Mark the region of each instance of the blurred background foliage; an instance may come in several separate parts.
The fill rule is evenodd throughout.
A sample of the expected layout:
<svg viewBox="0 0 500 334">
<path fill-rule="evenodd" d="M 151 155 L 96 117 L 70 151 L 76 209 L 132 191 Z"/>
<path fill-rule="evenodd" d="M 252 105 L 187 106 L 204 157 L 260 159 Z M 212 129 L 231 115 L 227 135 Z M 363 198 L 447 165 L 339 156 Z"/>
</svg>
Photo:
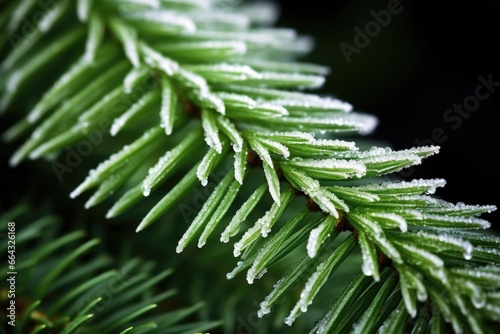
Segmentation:
<svg viewBox="0 0 500 334">
<path fill-rule="evenodd" d="M 429 139 L 434 128 L 443 128 L 447 136 L 440 153 L 416 168 L 410 178 L 444 178 L 449 182 L 438 194 L 452 202 L 461 201 L 480 204 L 500 204 L 499 198 L 493 190 L 500 188 L 500 177 L 495 164 L 499 155 L 500 139 L 498 135 L 499 113 L 498 93 L 481 103 L 478 109 L 455 131 L 443 119 L 443 112 L 473 93 L 478 83 L 477 77 L 493 74 L 493 79 L 500 81 L 498 62 L 500 58 L 498 17 L 500 13 L 500 2 L 495 0 L 467 2 L 402 1 L 403 12 L 392 17 L 391 22 L 358 54 L 354 54 L 349 65 L 338 45 L 342 42 L 353 43 L 356 25 L 362 29 L 373 18 L 369 11 L 387 9 L 387 1 L 290 1 L 280 0 L 282 14 L 277 26 L 296 28 L 300 33 L 313 36 L 317 47 L 304 60 L 330 66 L 332 73 L 320 93 L 333 94 L 353 104 L 357 110 L 377 115 L 381 123 L 371 138 L 383 141 L 398 149 L 416 146 L 415 140 Z M 188 225 L 179 211 L 137 236 L 134 230 L 144 213 L 140 208 L 120 218 L 108 221 L 104 218 L 107 206 L 98 206 L 88 211 L 84 209 L 85 198 L 71 200 L 68 195 L 86 175 L 88 170 L 104 159 L 114 149 L 99 147 L 60 183 L 51 166 L 44 161 L 31 161 L 11 170 L 6 163 L 19 143 L 3 144 L 0 151 L 2 183 L 0 210 L 4 210 L 26 201 L 62 216 L 62 231 L 84 228 L 93 236 L 100 237 L 110 254 L 135 254 L 177 269 L 169 284 L 185 292 L 173 297 L 178 306 L 186 306 L 204 299 L 212 306 L 201 311 L 204 318 L 226 318 L 226 332 L 252 333 L 272 327 L 272 320 L 280 324 L 294 301 L 290 299 L 283 313 L 261 319 L 257 318 L 258 305 L 288 264 L 285 260 L 268 275 L 252 285 L 247 285 L 242 275 L 228 282 L 224 275 L 234 267 L 235 259 L 230 257 L 232 245 L 215 243 L 202 251 L 192 248 L 174 257 L 176 242 Z M 313 308 L 292 327 L 301 333 L 300 328 L 309 328 L 321 313 Z M 320 298 L 329 304 L 345 285 L 330 281 Z M 359 255 L 342 271 L 350 277 L 360 267 Z M 16 118 L 13 113 L 1 118 L 0 133 L 12 125 Z M 499 212 L 487 217 L 498 231 Z M 314 306 L 319 307 L 322 303 L 319 299 Z M 290 328 L 281 328 L 289 334 Z"/>
</svg>

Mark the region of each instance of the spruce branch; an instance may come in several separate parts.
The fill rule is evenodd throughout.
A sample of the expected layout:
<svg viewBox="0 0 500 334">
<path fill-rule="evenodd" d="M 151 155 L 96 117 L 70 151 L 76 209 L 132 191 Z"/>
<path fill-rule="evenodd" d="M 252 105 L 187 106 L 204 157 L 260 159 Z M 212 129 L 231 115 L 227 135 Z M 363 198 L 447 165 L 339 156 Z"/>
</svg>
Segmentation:
<svg viewBox="0 0 500 334">
<path fill-rule="evenodd" d="M 166 300 L 176 294 L 175 288 L 163 291 L 161 285 L 173 272 L 172 268 L 159 271 L 153 263 L 136 258 L 131 258 L 114 270 L 112 258 L 104 252 L 95 250 L 99 243 L 98 239 L 86 240 L 85 232 L 79 229 L 66 234 L 59 231 L 60 219 L 56 216 L 31 211 L 30 205 L 20 205 L 5 213 L 0 217 L 2 234 L 7 232 L 8 222 L 15 221 L 16 268 L 17 272 L 15 284 L 15 326 L 7 326 L 10 302 L 12 297 L 7 295 L 7 290 L 3 291 L 1 301 L 3 310 L 2 325 L 3 331 L 10 327 L 16 333 L 180 333 L 210 330 L 221 325 L 221 321 L 211 321 L 187 322 L 186 318 L 204 308 L 203 301 L 187 308 L 182 308 L 167 312 L 161 309 L 166 308 Z M 1 278 L 5 281 L 9 276 L 9 269 L 7 263 L 3 263 Z M 2 251 L 7 252 L 7 243 L 3 242 Z M 142 298 L 147 294 L 151 298 Z"/>
<path fill-rule="evenodd" d="M 264 275 L 269 267 L 296 249 L 303 251 L 304 259 L 279 281 L 261 305 L 261 317 L 298 284 L 304 284 L 297 302 L 284 322 L 290 326 L 309 307 L 325 283 L 359 244 L 363 260 L 362 269 L 312 331 L 322 333 L 344 331 L 401 333 L 406 328 L 441 330 L 445 321 L 457 332 L 490 333 L 500 320 L 498 300 L 500 282 L 498 246 L 500 239 L 482 231 L 491 225 L 476 215 L 495 210 L 495 206 L 453 204 L 431 195 L 444 184 L 444 180 L 382 181 L 383 177 L 421 163 L 423 159 L 438 153 L 439 146 L 418 147 L 397 151 L 382 147 L 363 150 L 345 136 L 368 135 L 378 123 L 375 117 L 353 111 L 349 103 L 308 92 L 323 85 L 326 68 L 293 60 L 309 49 L 310 43 L 291 30 L 255 26 L 261 21 L 246 8 L 229 12 L 218 9 L 218 1 L 198 0 L 126 1 L 110 0 L 55 5 L 42 26 L 5 57 L 0 68 L 0 110 L 9 110 L 14 103 L 22 104 L 21 94 L 38 80 L 53 86 L 37 97 L 32 110 L 3 136 L 9 141 L 31 135 L 10 160 L 14 166 L 26 159 L 49 158 L 95 132 L 108 141 L 135 138 L 88 173 L 88 177 L 70 194 L 74 198 L 91 189 L 98 188 L 85 205 L 89 208 L 110 198 L 114 203 L 106 215 L 110 219 L 126 212 L 152 193 L 163 195 L 138 225 L 138 232 L 158 221 L 200 182 L 202 186 L 217 184 L 177 245 L 179 253 L 197 239 L 201 248 L 228 218 L 230 222 L 219 237 L 224 243 L 247 228 L 234 245 L 234 256 L 242 258 L 229 278 L 246 269 L 249 284 Z M 0 21 L 9 28 L 18 26 L 19 14 L 30 10 L 32 2 L 26 0 L 8 5 L 7 12 L 17 14 Z M 230 213 L 243 188 L 254 192 L 234 213 Z M 259 213 L 260 205 L 269 209 L 250 226 L 249 215 Z M 55 66 L 58 76 L 43 76 L 44 71 Z M 65 70 L 55 64 L 60 58 L 70 62 Z M 161 187 L 167 180 L 175 184 L 167 193 Z M 307 209 L 296 210 L 300 200 Z M 174 173 L 183 173 L 181 180 L 174 179 Z M 285 221 L 285 212 L 294 218 Z M 121 189 L 121 197 L 112 196 Z M 223 177 L 212 177 L 222 171 Z"/>
</svg>

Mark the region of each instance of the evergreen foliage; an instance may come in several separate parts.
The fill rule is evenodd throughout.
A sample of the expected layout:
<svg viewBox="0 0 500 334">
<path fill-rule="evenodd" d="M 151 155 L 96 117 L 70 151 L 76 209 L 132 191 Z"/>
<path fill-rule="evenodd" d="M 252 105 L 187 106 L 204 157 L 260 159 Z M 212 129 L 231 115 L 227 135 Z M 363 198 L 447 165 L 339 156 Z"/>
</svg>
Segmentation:
<svg viewBox="0 0 500 334">
<path fill-rule="evenodd" d="M 113 269 L 113 264 L 117 262 L 103 251 L 97 252 L 99 239 L 86 240 L 84 230 L 78 230 L 65 234 L 58 231 L 59 220 L 57 216 L 28 213 L 32 209 L 26 205 L 17 207 L 0 217 L 2 235 L 7 232 L 7 222 L 14 220 L 20 222 L 31 221 L 27 225 L 16 223 L 16 269 L 20 272 L 16 277 L 15 286 L 17 318 L 12 333 L 140 333 L 190 333 L 209 330 L 220 325 L 220 322 L 179 323 L 204 306 L 203 301 L 190 307 L 167 312 L 160 309 L 168 307 L 166 300 L 177 292 L 173 289 L 166 290 L 158 285 L 174 272 L 170 269 L 158 272 L 155 263 L 137 258 L 130 258 L 118 268 Z M 7 290 L 2 292 L 2 323 L 7 322 L 8 307 Z M 0 278 L 5 282 L 10 276 L 7 262 L 2 263 Z M 2 251 L 7 253 L 7 244 L 3 242 Z M 6 332 L 6 328 L 2 328 L 2 333 Z"/>
<path fill-rule="evenodd" d="M 327 281 L 336 279 L 336 270 L 359 249 L 363 265 L 333 305 L 320 305 L 325 313 L 310 332 L 401 333 L 405 331 L 441 333 L 449 326 L 457 333 L 494 333 L 500 322 L 500 239 L 485 231 L 491 224 L 477 216 L 495 210 L 495 206 L 454 204 L 432 195 L 446 183 L 441 179 L 400 181 L 390 175 L 439 152 L 435 145 L 396 151 L 386 147 L 366 147 L 358 136 L 368 134 L 378 125 L 375 117 L 354 111 L 349 103 L 309 92 L 321 86 L 329 69 L 294 60 L 311 49 L 310 40 L 290 29 L 272 28 L 271 7 L 260 4 L 235 6 L 229 1 L 189 0 L 83 0 L 74 2 L 62 1 L 45 12 L 36 29 L 16 43 L 0 64 L 0 110 L 12 112 L 15 106 L 29 111 L 3 135 L 7 141 L 26 139 L 9 162 L 15 166 L 27 159 L 48 159 L 58 175 L 63 175 L 68 167 L 55 158 L 69 145 L 85 150 L 110 152 L 109 157 L 97 165 L 70 195 L 73 199 L 92 189 L 85 208 L 108 203 L 107 219 L 137 210 L 141 201 L 150 207 L 136 228 L 140 233 L 179 206 L 199 184 L 213 190 L 178 241 L 177 253 L 195 245 L 201 248 L 218 237 L 224 243 L 235 237 L 233 256 L 240 258 L 234 270 L 226 275 L 230 279 L 244 272 L 250 285 L 282 259 L 296 259 L 296 265 L 280 279 L 260 305 L 259 316 L 267 315 L 282 298 L 302 287 L 284 321 L 288 326 L 307 311 Z M 36 10 L 34 0 L 9 3 L 0 15 L 2 30 L 20 32 L 20 18 Z M 46 87 L 40 96 L 30 93 Z M 166 293 L 151 297 L 149 304 Z M 141 310 L 148 306 L 131 304 Z M 147 198 L 160 198 L 155 204 Z M 102 327 L 110 322 L 102 319 Z"/>
</svg>

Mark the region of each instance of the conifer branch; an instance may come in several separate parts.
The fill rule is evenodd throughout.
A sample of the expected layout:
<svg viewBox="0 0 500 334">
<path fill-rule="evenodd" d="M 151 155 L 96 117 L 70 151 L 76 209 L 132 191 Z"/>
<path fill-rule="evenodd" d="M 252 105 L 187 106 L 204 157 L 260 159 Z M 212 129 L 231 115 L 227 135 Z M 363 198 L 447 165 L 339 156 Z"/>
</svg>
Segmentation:
<svg viewBox="0 0 500 334">
<path fill-rule="evenodd" d="M 87 178 L 70 194 L 72 198 L 96 188 L 86 205 L 87 209 L 104 201 L 113 203 L 106 216 L 110 219 L 124 213 L 153 193 L 164 195 L 136 227 L 138 232 L 158 221 L 198 185 L 217 184 L 177 245 L 178 253 L 197 240 L 198 247 L 203 247 L 215 232 L 222 229 L 221 242 L 241 234 L 234 246 L 234 256 L 242 258 L 229 278 L 246 269 L 249 284 L 263 276 L 269 267 L 298 248 L 305 255 L 302 261 L 279 281 L 261 305 L 259 316 L 269 313 L 274 304 L 297 284 L 304 285 L 297 302 L 284 321 L 290 326 L 309 306 L 330 277 L 359 245 L 363 261 L 360 272 L 312 331 L 326 333 L 354 328 L 355 332 L 401 333 L 405 328 L 428 326 L 438 332 L 446 321 L 457 332 L 489 333 L 500 321 L 498 298 L 500 283 L 498 238 L 482 231 L 491 225 L 477 215 L 495 210 L 495 206 L 453 204 L 432 196 L 437 188 L 444 186 L 444 180 L 384 181 L 380 178 L 421 163 L 423 159 L 438 153 L 439 146 L 418 147 L 397 151 L 382 147 L 362 150 L 344 135 L 368 135 L 378 123 L 375 117 L 354 111 L 349 103 L 309 92 L 323 84 L 328 70 L 321 66 L 296 62 L 295 58 L 309 49 L 310 43 L 292 30 L 256 27 L 261 22 L 245 7 L 231 11 L 218 10 L 218 0 L 84 1 L 57 5 L 47 15 L 43 24 L 4 58 L 0 70 L 0 110 L 10 110 L 14 104 L 22 105 L 24 93 L 39 81 L 52 86 L 37 98 L 30 111 L 3 136 L 8 140 L 29 137 L 10 160 L 13 167 L 26 159 L 52 158 L 68 145 L 77 145 L 84 137 L 97 133 L 108 143 L 117 138 L 135 139 L 90 171 Z M 17 27 L 19 16 L 32 3 L 28 0 L 10 4 L 6 11 L 18 14 L 2 21 L 4 26 Z M 248 218 L 262 207 L 269 209 L 254 222 Z M 240 207 L 242 188 L 253 192 Z M 168 191 L 160 187 L 168 180 L 176 184 Z M 45 71 L 55 68 L 57 77 L 43 75 Z M 185 175 L 179 180 L 173 178 L 174 172 Z M 71 62 L 65 69 L 60 60 Z"/>
</svg>

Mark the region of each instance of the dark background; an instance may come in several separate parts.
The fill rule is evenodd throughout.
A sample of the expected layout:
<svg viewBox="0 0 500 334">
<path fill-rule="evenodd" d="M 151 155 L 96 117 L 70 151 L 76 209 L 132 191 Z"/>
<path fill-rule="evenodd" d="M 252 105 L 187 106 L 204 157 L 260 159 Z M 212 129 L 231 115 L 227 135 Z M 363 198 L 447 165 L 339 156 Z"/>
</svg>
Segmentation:
<svg viewBox="0 0 500 334">
<path fill-rule="evenodd" d="M 332 72 L 323 90 L 352 103 L 357 110 L 377 115 L 380 121 L 379 127 L 371 137 L 387 141 L 395 148 L 402 149 L 417 145 L 417 140 L 432 139 L 432 131 L 437 128 L 442 128 L 447 139 L 440 143 L 442 153 L 427 159 L 415 169 L 410 178 L 445 178 L 449 183 L 436 194 L 452 202 L 465 202 L 469 204 L 494 204 L 500 207 L 500 175 L 498 165 L 500 153 L 499 104 L 498 93 L 481 102 L 479 106 L 456 130 L 443 120 L 443 114 L 456 103 L 461 105 L 466 97 L 473 95 L 480 75 L 486 78 L 492 73 L 493 81 L 500 82 L 500 73 L 498 63 L 500 59 L 500 1 L 401 1 L 402 10 L 400 14 L 392 15 L 390 23 L 380 31 L 360 53 L 351 55 L 351 63 L 347 62 L 339 45 L 344 42 L 354 46 L 355 26 L 365 32 L 365 24 L 374 20 L 370 11 L 378 12 L 388 8 L 388 1 L 322 1 L 318 0 L 292 1 L 280 0 L 281 12 L 280 26 L 295 27 L 300 33 L 314 36 L 316 43 L 315 51 L 304 60 L 331 66 Z M 500 229 L 500 214 L 484 215 L 496 229 Z"/>
</svg>

